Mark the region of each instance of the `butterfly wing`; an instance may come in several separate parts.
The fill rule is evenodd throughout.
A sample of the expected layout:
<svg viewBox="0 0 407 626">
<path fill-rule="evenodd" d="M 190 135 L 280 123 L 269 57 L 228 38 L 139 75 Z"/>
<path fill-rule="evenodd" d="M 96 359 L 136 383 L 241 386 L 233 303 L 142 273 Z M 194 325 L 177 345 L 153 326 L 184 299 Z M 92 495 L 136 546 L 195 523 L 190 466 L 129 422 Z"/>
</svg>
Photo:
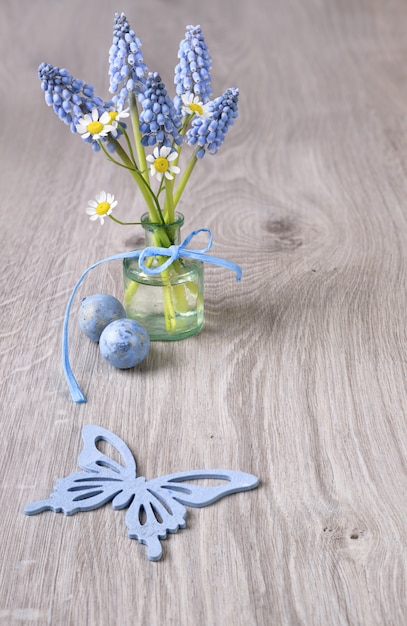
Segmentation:
<svg viewBox="0 0 407 626">
<path fill-rule="evenodd" d="M 57 480 L 53 492 L 47 500 L 33 502 L 25 506 L 24 511 L 26 515 L 33 515 L 47 510 L 51 510 L 55 512 L 62 512 L 67 515 L 71 515 L 80 511 L 87 511 L 95 509 L 110 501 L 123 490 L 123 483 L 121 479 L 112 476 L 113 472 L 109 471 L 105 471 L 93 476 L 85 472 L 79 472 L 73 473 L 66 477 Z"/>
<path fill-rule="evenodd" d="M 135 483 L 136 465 L 133 456 L 125 443 L 118 437 L 106 429 L 92 425 L 87 425 L 82 430 L 84 446 L 78 460 L 78 465 L 86 471 L 73 473 L 66 477 L 60 479 L 55 483 L 54 491 L 48 499 L 31 503 L 25 507 L 24 512 L 28 515 L 32 515 L 48 510 L 64 513 L 70 515 L 80 511 L 89 511 L 99 507 L 125 492 L 127 493 L 127 502 L 131 500 L 132 494 L 129 493 L 129 487 Z M 97 442 L 102 440 L 108 442 L 119 452 L 124 460 L 124 465 L 122 465 L 101 452 L 97 447 Z"/>
<path fill-rule="evenodd" d="M 174 533 L 185 526 L 186 509 L 184 505 L 199 507 L 208 505 L 229 494 L 254 488 L 258 485 L 258 478 L 246 473 L 227 470 L 197 470 L 189 472 L 182 472 L 147 481 L 138 490 L 126 515 L 126 521 L 129 531 L 129 537 L 147 545 L 147 555 L 150 560 L 159 560 L 163 554 L 160 540 L 166 538 L 167 532 Z M 224 484 L 209 486 L 193 485 L 189 480 L 211 479 L 224 481 Z"/>
<path fill-rule="evenodd" d="M 209 470 L 195 470 L 188 472 L 175 473 L 148 482 L 158 483 L 161 489 L 166 491 L 171 498 L 183 504 L 195 507 L 202 507 L 210 504 L 227 495 L 242 491 L 250 490 L 258 486 L 259 482 L 256 476 L 246 473 L 238 471 L 218 469 L 213 469 Z M 223 481 L 223 484 L 204 486 L 197 484 L 193 484 L 189 481 L 197 480 L 208 479 L 218 481 Z"/>
<path fill-rule="evenodd" d="M 159 489 L 150 490 L 149 485 L 153 481 L 146 481 L 143 486 L 138 489 L 126 514 L 126 522 L 128 529 L 128 534 L 131 539 L 136 539 L 141 543 L 147 545 L 147 555 L 149 560 L 158 561 L 162 555 L 162 550 L 160 539 L 165 539 L 168 532 L 175 533 L 180 528 L 185 528 L 185 522 L 186 510 L 183 505 L 174 500 L 170 500 L 165 492 L 161 493 Z"/>
<path fill-rule="evenodd" d="M 128 447 L 122 439 L 107 429 L 93 425 L 85 425 L 82 430 L 82 437 L 84 441 L 84 446 L 78 460 L 79 467 L 87 471 L 100 473 L 101 468 L 107 468 L 113 471 L 123 479 L 136 477 L 136 464 L 133 456 Z M 124 461 L 123 465 L 115 461 L 100 451 L 96 444 L 100 441 L 105 441 L 114 447 L 120 454 Z"/>
</svg>

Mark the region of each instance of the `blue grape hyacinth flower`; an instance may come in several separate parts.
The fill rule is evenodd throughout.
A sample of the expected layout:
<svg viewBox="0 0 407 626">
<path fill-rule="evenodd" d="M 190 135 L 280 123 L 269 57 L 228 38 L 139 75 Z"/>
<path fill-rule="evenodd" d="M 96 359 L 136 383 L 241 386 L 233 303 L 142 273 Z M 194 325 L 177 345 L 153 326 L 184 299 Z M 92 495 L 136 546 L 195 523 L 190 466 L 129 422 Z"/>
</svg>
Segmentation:
<svg viewBox="0 0 407 626">
<path fill-rule="evenodd" d="M 202 103 L 204 104 L 210 100 L 212 93 L 210 72 L 211 70 L 211 61 L 201 28 L 198 24 L 197 26 L 187 26 L 185 37 L 180 43 L 178 54 L 179 62 L 175 68 L 174 82 L 176 86 L 176 95 L 174 99 L 174 103 L 177 111 L 181 111 L 182 101 L 182 96 L 198 96 Z"/>
<path fill-rule="evenodd" d="M 96 111 L 100 119 L 107 112 L 111 111 L 113 107 L 113 101 L 105 101 L 101 98 L 95 95 L 93 86 L 86 83 L 80 79 L 76 79 L 65 69 L 45 63 L 41 63 L 38 70 L 38 75 L 41 81 L 41 87 L 44 92 L 46 105 L 52 106 L 59 119 L 70 127 L 71 132 L 77 133 L 77 127 L 80 123 L 80 120 Z M 92 148 L 97 151 L 101 148 L 95 139 L 91 135 L 82 141 L 92 144 Z M 116 136 L 120 135 L 120 130 L 116 129 Z M 107 144 L 111 152 L 112 149 L 111 145 Z"/>
<path fill-rule="evenodd" d="M 181 117 L 177 112 L 173 103 L 166 90 L 165 86 L 157 72 L 150 72 L 147 78 L 145 88 L 138 98 L 142 108 L 139 119 L 140 119 L 141 144 L 144 146 L 152 146 L 157 143 L 166 146 L 170 146 L 173 140 L 179 146 L 182 142 L 182 136 L 178 133 L 181 126 Z"/>
<path fill-rule="evenodd" d="M 110 93 L 115 94 L 113 100 L 118 110 L 122 110 L 125 106 L 127 100 L 131 91 L 140 92 L 144 87 L 147 70 L 141 51 L 141 43 L 140 39 L 136 37 L 135 33 L 131 28 L 124 13 L 115 13 L 113 32 L 113 42 L 109 52 L 109 63 Z"/>
<path fill-rule="evenodd" d="M 223 142 L 229 127 L 233 125 L 235 119 L 238 115 L 238 102 L 239 90 L 236 88 L 229 88 L 219 97 L 207 104 L 211 112 L 211 117 L 195 117 L 192 121 L 192 126 L 187 132 L 186 139 L 187 143 L 197 147 L 196 157 L 203 158 L 206 151 L 212 154 L 216 154 Z"/>
</svg>

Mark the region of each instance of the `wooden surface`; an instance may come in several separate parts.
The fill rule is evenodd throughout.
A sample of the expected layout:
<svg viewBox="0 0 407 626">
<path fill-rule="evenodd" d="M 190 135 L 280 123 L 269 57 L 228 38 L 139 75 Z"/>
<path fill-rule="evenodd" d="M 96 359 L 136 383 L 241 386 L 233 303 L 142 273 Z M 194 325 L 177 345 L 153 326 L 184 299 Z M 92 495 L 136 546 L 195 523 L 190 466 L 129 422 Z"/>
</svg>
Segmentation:
<svg viewBox="0 0 407 626">
<path fill-rule="evenodd" d="M 69 0 L 2 0 L 0 25 L 1 133 L 1 431 L 0 624 L 73 625 L 292 626 L 401 626 L 406 621 L 406 387 L 407 3 L 402 0 L 233 0 L 120 2 Z M 101 360 L 97 346 L 84 341 L 72 322 L 71 359 L 89 403 L 73 405 L 63 377 L 60 348 L 63 316 L 70 291 L 83 270 L 98 259 L 133 247 L 141 232 L 108 222 L 102 228 L 84 215 L 87 201 L 103 188 L 116 194 L 125 217 L 137 219 L 144 206 L 129 176 L 81 144 L 45 105 L 36 70 L 42 60 L 67 68 L 107 98 L 107 67 L 114 12 L 123 10 L 142 41 L 148 68 L 160 71 L 171 93 L 176 53 L 187 24 L 201 24 L 213 59 L 213 87 L 216 96 L 229 86 L 240 87 L 240 115 L 219 155 L 200 162 L 180 208 L 186 216 L 186 233 L 203 225 L 214 229 L 214 253 L 241 263 L 244 275 L 240 285 L 226 269 L 206 268 L 206 327 L 198 337 L 172 344 L 155 343 L 147 360 L 137 371 L 116 371 Z M 22 514 L 24 504 L 50 495 L 56 479 L 76 470 L 83 424 L 106 426 L 125 440 L 135 455 L 139 473 L 149 478 L 188 469 L 222 467 L 256 473 L 262 484 L 256 491 L 233 495 L 205 509 L 189 509 L 187 528 L 165 540 L 163 561 L 147 562 L 145 548 L 127 538 L 123 512 L 110 507 L 69 517 L 49 512 L 31 518 Z M 111 264 L 90 275 L 78 297 L 101 291 L 121 296 L 121 264 Z"/>
</svg>

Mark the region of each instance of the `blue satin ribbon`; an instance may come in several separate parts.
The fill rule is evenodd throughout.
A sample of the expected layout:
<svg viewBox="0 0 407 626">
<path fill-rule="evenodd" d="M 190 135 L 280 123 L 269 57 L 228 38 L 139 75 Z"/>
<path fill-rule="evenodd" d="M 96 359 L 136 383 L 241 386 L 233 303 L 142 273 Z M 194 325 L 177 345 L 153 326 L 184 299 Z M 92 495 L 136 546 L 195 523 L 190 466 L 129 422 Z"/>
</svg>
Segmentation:
<svg viewBox="0 0 407 626">
<path fill-rule="evenodd" d="M 66 308 L 63 325 L 62 356 L 63 368 L 73 401 L 84 404 L 87 400 L 74 376 L 70 365 L 68 343 L 68 329 L 71 306 L 77 290 L 88 273 L 103 263 L 118 260 L 138 258 L 140 267 L 146 274 L 153 275 L 159 274 L 166 270 L 174 261 L 180 258 L 189 258 L 219 266 L 236 272 L 236 280 L 241 281 L 242 271 L 240 266 L 230 261 L 206 254 L 212 245 L 213 238 L 210 229 L 205 228 L 192 231 L 179 245 L 173 245 L 167 248 L 157 247 L 147 247 L 141 250 L 120 253 L 101 260 L 92 265 L 83 273 L 73 289 Z M 207 246 L 202 249 L 188 249 L 187 246 L 196 235 L 204 232 L 209 233 L 209 240 Z M 145 259 L 153 256 L 163 256 L 169 258 L 158 267 L 152 268 L 145 266 Z"/>
</svg>

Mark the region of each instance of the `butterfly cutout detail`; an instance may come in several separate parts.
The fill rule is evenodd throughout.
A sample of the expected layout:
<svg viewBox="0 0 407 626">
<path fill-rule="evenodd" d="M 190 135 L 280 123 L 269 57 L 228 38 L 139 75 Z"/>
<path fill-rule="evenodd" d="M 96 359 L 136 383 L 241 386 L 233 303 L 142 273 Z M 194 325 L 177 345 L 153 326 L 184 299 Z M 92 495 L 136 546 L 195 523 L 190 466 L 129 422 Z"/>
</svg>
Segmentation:
<svg viewBox="0 0 407 626">
<path fill-rule="evenodd" d="M 128 536 L 147 546 L 147 556 L 149 560 L 158 561 L 162 555 L 162 547 L 160 541 L 166 538 L 168 532 L 175 533 L 186 526 L 185 518 L 187 513 L 184 505 L 195 507 L 204 507 L 227 495 L 256 488 L 259 482 L 256 476 L 243 472 L 219 469 L 186 471 L 167 475 L 150 480 L 137 476 L 135 459 L 127 445 L 118 436 L 106 429 L 93 425 L 85 425 L 82 430 L 84 447 L 77 461 L 83 472 L 76 472 L 58 480 L 49 499 L 29 503 L 24 509 L 24 514 L 33 515 L 49 510 L 70 515 L 82 511 L 89 511 L 100 507 L 110 501 L 114 510 L 127 508 L 126 517 Z M 114 447 L 120 454 L 124 462 L 123 466 L 99 450 L 96 444 L 100 441 L 105 441 Z M 203 486 L 189 482 L 201 479 L 212 479 L 225 482 L 211 486 Z"/>
</svg>

